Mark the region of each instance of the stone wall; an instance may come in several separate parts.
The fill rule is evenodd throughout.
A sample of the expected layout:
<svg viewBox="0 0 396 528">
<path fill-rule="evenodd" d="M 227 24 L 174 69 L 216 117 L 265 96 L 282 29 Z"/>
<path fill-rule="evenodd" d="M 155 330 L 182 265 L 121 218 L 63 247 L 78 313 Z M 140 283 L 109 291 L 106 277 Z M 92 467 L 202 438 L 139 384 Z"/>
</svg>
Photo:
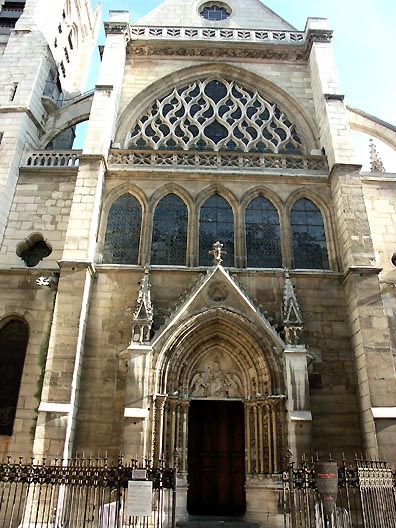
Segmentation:
<svg viewBox="0 0 396 528">
<path fill-rule="evenodd" d="M 313 419 L 313 453 L 317 451 L 324 455 L 330 451 L 338 456 L 344 451 L 350 458 L 361 449 L 359 425 L 357 415 L 356 385 L 346 312 L 344 292 L 337 275 L 327 277 L 320 273 L 306 274 L 298 272 L 291 274 L 297 296 L 300 301 L 306 325 L 305 341 L 311 358 L 310 371 L 310 388 Z M 99 267 L 92 294 L 87 331 L 76 442 L 75 448 L 77 452 L 107 451 L 115 456 L 121 448 L 125 381 L 125 362 L 120 356 L 130 343 L 131 315 L 138 291 L 138 283 L 144 274 L 142 269 L 123 269 L 111 265 Z M 179 298 L 189 291 L 199 277 L 198 270 L 165 270 L 155 269 L 150 272 L 150 281 L 152 285 L 152 299 L 155 310 L 155 325 L 157 329 L 178 304 Z M 283 289 L 283 272 L 241 271 L 236 273 L 239 282 L 262 309 L 267 311 L 274 324 L 279 323 Z"/>
<path fill-rule="evenodd" d="M 376 258 L 376 264 L 383 269 L 380 276 L 381 282 L 381 290 L 384 307 L 387 314 L 390 328 L 390 333 L 394 356 L 396 359 L 396 267 L 392 262 L 392 258 L 396 253 L 396 175 L 390 174 L 378 174 L 368 173 L 362 175 L 363 190 L 364 196 Z"/>
<path fill-rule="evenodd" d="M 17 256 L 16 251 L 17 245 L 25 240 L 32 234 L 36 233 L 42 235 L 43 239 L 52 247 L 52 253 L 38 264 L 37 268 L 51 268 L 58 269 L 57 263 L 62 257 L 64 241 L 69 218 L 75 183 L 75 169 L 60 170 L 54 172 L 27 171 L 21 174 L 19 180 L 11 209 L 7 226 L 2 250 L 0 254 L 0 265 L 9 266 L 25 267 L 23 260 Z"/>
<path fill-rule="evenodd" d="M 37 416 L 37 411 L 40 401 L 43 372 L 45 364 L 55 294 L 48 288 L 37 286 L 36 279 L 40 276 L 40 271 L 9 271 L 1 270 L 0 275 L 0 322 L 6 318 L 19 317 L 25 320 L 29 328 L 29 339 L 19 395 L 17 410 L 12 437 L 0 436 L 0 461 L 8 453 L 13 457 L 23 456 L 27 457 L 31 456 Z"/>
</svg>

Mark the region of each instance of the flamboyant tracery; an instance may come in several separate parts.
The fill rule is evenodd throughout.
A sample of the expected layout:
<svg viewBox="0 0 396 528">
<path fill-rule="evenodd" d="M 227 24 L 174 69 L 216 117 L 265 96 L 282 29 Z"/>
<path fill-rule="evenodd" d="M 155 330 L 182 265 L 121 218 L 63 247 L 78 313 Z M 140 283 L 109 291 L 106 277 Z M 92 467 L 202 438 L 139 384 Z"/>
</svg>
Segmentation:
<svg viewBox="0 0 396 528">
<path fill-rule="evenodd" d="M 165 96 L 156 100 L 134 124 L 129 137 L 128 147 L 136 149 L 174 149 L 206 151 L 230 151 L 280 153 L 296 153 L 301 150 L 302 142 L 295 126 L 275 102 L 270 102 L 257 92 L 244 87 L 235 81 L 209 78 L 208 79 L 192 81 L 189 85 L 174 89 Z"/>
</svg>

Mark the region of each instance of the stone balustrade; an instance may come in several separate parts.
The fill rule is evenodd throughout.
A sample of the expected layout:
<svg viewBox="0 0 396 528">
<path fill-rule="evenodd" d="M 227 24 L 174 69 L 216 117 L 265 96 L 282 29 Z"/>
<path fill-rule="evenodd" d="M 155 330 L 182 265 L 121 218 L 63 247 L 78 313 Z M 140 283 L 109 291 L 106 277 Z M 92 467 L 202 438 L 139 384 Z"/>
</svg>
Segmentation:
<svg viewBox="0 0 396 528">
<path fill-rule="evenodd" d="M 33 151 L 28 153 L 25 163 L 22 164 L 23 167 L 52 168 L 57 168 L 78 167 L 79 163 L 79 158 L 83 150 L 43 150 L 41 151 Z"/>
<path fill-rule="evenodd" d="M 266 169 L 314 171 L 327 172 L 326 158 L 322 156 L 306 156 L 232 152 L 158 151 L 148 150 L 144 151 L 132 150 L 120 150 L 112 149 L 109 156 L 109 165 L 113 167 L 126 168 L 130 167 L 137 168 L 180 168 L 201 170 L 206 169 L 211 170 L 221 168 L 225 170 L 232 169 L 256 171 Z"/>
<path fill-rule="evenodd" d="M 305 33 L 294 31 L 280 31 L 226 28 L 210 28 L 188 27 L 171 27 L 167 26 L 163 27 L 153 26 L 136 26 L 130 26 L 130 37 L 132 41 L 137 40 L 161 40 L 165 39 L 173 40 L 177 39 L 184 40 L 207 40 L 245 42 L 262 42 L 278 44 L 304 44 L 306 37 Z"/>
<path fill-rule="evenodd" d="M 225 170 L 230 169 L 236 169 L 244 171 L 259 171 L 268 169 L 287 170 L 312 171 L 324 173 L 328 170 L 325 158 L 321 156 L 310 156 L 231 152 L 162 151 L 145 150 L 127 150 L 111 149 L 108 160 L 109 167 L 127 169 L 152 168 L 192 169 L 199 170 L 205 169 L 210 170 L 221 168 Z M 21 166 L 31 168 L 69 168 L 78 167 L 81 150 L 41 150 L 28 153 L 26 160 Z"/>
</svg>

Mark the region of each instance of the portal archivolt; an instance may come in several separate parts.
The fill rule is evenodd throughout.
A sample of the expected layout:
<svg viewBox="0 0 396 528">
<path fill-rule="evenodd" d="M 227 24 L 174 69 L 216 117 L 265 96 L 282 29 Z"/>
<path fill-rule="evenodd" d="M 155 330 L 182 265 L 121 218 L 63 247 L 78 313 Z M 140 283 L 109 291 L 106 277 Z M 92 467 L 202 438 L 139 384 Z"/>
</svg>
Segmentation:
<svg viewBox="0 0 396 528">
<path fill-rule="evenodd" d="M 286 412 L 281 370 L 272 348 L 268 346 L 261 347 L 251 327 L 250 331 L 241 317 L 238 325 L 236 316 L 227 318 L 214 313 L 210 319 L 203 322 L 185 326 L 178 338 L 159 360 L 157 385 L 154 409 L 153 432 L 153 449 L 155 457 L 170 459 L 177 453 L 181 473 L 187 475 L 188 427 L 188 415 L 190 401 L 195 399 L 208 400 L 238 400 L 244 402 L 245 412 L 245 443 L 247 450 L 247 459 L 246 472 L 248 477 L 258 474 L 266 474 L 276 472 L 281 466 L 284 456 Z M 263 336 L 260 342 L 265 343 Z"/>
</svg>

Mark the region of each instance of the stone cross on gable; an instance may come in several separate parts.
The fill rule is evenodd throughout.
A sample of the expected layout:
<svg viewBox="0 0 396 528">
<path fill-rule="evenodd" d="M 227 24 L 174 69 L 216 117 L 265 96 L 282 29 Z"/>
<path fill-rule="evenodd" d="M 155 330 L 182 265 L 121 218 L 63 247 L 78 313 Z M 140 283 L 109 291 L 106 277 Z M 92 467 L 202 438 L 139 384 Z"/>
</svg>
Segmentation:
<svg viewBox="0 0 396 528">
<path fill-rule="evenodd" d="M 224 250 L 223 249 L 224 245 L 218 241 L 217 242 L 213 244 L 212 248 L 214 248 L 208 253 L 213 256 L 213 265 L 216 266 L 220 265 L 223 262 L 222 255 L 226 255 L 228 253 Z"/>
</svg>

